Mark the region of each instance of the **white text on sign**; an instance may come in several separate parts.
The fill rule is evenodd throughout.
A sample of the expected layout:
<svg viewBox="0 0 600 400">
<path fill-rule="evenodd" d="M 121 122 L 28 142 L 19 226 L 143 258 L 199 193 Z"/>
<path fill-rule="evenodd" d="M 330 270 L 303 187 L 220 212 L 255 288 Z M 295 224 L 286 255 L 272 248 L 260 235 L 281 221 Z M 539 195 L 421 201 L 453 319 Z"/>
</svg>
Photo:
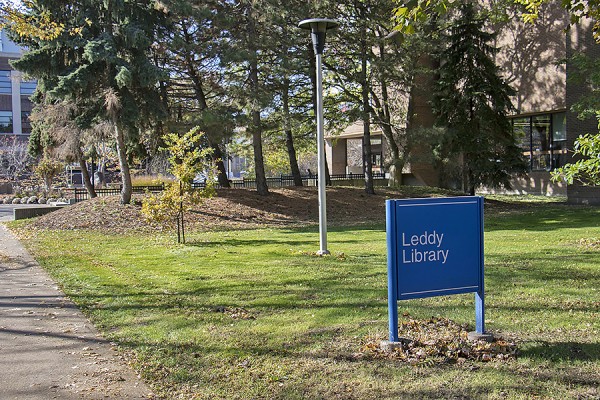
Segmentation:
<svg viewBox="0 0 600 400">
<path fill-rule="evenodd" d="M 419 235 L 406 235 L 403 231 L 402 236 L 402 243 L 403 247 L 409 247 L 412 249 L 403 249 L 403 263 L 405 264 L 429 262 L 441 262 L 441 264 L 446 264 L 450 250 L 444 249 L 440 249 L 444 238 L 444 233 L 438 234 L 434 229 L 431 233 L 427 231 Z M 435 246 L 434 250 L 428 250 L 416 248 L 418 246 Z"/>
</svg>

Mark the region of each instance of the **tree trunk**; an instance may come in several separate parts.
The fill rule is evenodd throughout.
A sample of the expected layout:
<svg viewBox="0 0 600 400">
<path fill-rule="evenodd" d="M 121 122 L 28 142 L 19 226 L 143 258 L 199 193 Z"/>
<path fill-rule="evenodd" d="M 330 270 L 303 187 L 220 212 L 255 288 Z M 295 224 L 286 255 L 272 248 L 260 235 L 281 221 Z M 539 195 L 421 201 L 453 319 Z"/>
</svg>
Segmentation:
<svg viewBox="0 0 600 400">
<path fill-rule="evenodd" d="M 187 71 L 192 81 L 196 100 L 198 101 L 201 111 L 205 111 L 209 108 L 204 89 L 203 82 L 197 72 L 194 61 L 190 53 L 186 52 L 185 56 L 185 60 Z M 209 145 L 213 149 L 212 160 L 216 165 L 218 174 L 217 176 L 218 182 L 221 187 L 228 188 L 230 187 L 229 181 L 223 158 L 223 152 L 220 146 L 219 141 L 215 139 L 211 132 L 205 132 Z M 182 22 L 184 38 L 187 44 L 193 42 L 187 29 L 187 25 Z"/>
<path fill-rule="evenodd" d="M 252 108 L 251 115 L 251 127 L 253 146 L 257 192 L 263 196 L 269 194 L 265 172 L 262 144 L 262 128 L 259 101 L 260 96 L 259 89 L 258 64 L 258 52 L 256 48 L 256 39 L 258 41 L 255 24 L 251 4 L 248 9 L 248 38 L 250 53 L 249 68 L 250 66 L 249 76 Z"/>
<path fill-rule="evenodd" d="M 261 124 L 260 111 L 252 111 L 252 126 L 253 152 L 255 164 L 255 169 L 257 192 L 261 195 L 268 195 L 269 193 L 265 174 L 263 153 L 262 144 L 262 129 Z"/>
<path fill-rule="evenodd" d="M 286 76 L 283 81 L 282 100 L 282 104 L 284 116 L 284 129 L 286 137 L 286 146 L 290 163 L 290 167 L 295 186 L 303 186 L 302 177 L 299 168 L 293 138 L 293 133 L 290 124 L 289 95 L 289 88 L 290 84 L 289 80 Z"/>
<path fill-rule="evenodd" d="M 317 116 L 318 115 L 317 108 L 317 93 L 316 70 L 316 57 L 314 51 L 313 45 L 311 43 L 308 47 L 309 59 L 309 74 L 311 81 L 311 88 L 312 86 L 311 95 L 314 115 Z M 325 156 L 324 164 L 325 162 L 325 178 L 326 186 L 331 186 L 332 184 L 329 167 L 328 166 L 327 158 Z"/>
<path fill-rule="evenodd" d="M 376 104 L 376 108 L 380 112 L 375 112 L 379 117 L 381 130 L 388 146 L 390 161 L 388 167 L 389 178 L 388 181 L 388 186 L 395 187 L 401 186 L 403 182 L 402 175 L 405 160 L 400 158 L 400 148 L 394 136 L 389 99 L 386 65 L 386 49 L 383 41 L 380 41 L 379 48 L 379 56 L 382 64 L 380 72 L 381 92 L 381 104 Z M 376 96 L 372 93 L 372 98 L 376 101 Z M 380 38 L 385 35 L 380 31 Z"/>
<path fill-rule="evenodd" d="M 115 131 L 117 150 L 121 172 L 122 183 L 121 196 L 121 204 L 128 204 L 131 202 L 132 192 L 132 184 L 129 165 L 128 164 L 124 135 L 123 131 L 115 121 L 113 121 Z"/>
<path fill-rule="evenodd" d="M 218 173 L 217 177 L 219 185 L 223 188 L 230 188 L 230 185 L 225 166 L 223 158 L 224 155 L 219 144 L 217 143 L 213 143 L 211 139 L 208 137 L 209 145 L 212 149 L 213 147 L 213 152 L 212 157 L 213 161 L 216 165 Z"/>
<path fill-rule="evenodd" d="M 368 194 L 375 194 L 373 181 L 372 160 L 372 154 L 370 134 L 370 114 L 369 91 L 369 86 L 367 72 L 367 55 L 368 51 L 366 37 L 366 28 L 363 23 L 361 30 L 361 78 L 361 90 L 363 129 L 363 141 L 362 145 L 363 153 L 363 168 L 365 183 L 365 192 Z M 364 8 L 361 8 L 361 12 L 364 22 Z"/>
<path fill-rule="evenodd" d="M 98 196 L 93 185 L 91 181 L 89 172 L 88 171 L 86 162 L 83 158 L 83 156 L 80 148 L 76 148 L 76 157 L 81 169 L 82 173 L 82 180 L 90 198 L 94 198 Z"/>
</svg>

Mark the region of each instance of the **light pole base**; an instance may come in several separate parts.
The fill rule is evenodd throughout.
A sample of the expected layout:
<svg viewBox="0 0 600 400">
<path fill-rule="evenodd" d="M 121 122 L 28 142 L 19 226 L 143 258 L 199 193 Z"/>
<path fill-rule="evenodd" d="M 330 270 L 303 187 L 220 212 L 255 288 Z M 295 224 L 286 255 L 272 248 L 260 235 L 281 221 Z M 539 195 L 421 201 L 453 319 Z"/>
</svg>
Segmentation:
<svg viewBox="0 0 600 400">
<path fill-rule="evenodd" d="M 332 254 L 327 250 L 320 250 L 315 253 L 319 256 L 328 255 Z"/>
</svg>

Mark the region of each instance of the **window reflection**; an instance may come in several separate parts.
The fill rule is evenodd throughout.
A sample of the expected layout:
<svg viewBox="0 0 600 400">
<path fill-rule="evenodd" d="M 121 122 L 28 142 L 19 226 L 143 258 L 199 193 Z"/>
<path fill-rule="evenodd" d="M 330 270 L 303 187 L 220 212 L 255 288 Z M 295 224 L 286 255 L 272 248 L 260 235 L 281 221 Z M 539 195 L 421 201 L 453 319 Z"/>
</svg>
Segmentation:
<svg viewBox="0 0 600 400">
<path fill-rule="evenodd" d="M 566 112 L 539 115 L 528 117 L 519 117 L 512 120 L 514 133 L 518 143 L 523 151 L 523 155 L 529 162 L 530 170 L 535 171 L 548 171 L 566 164 Z"/>
</svg>

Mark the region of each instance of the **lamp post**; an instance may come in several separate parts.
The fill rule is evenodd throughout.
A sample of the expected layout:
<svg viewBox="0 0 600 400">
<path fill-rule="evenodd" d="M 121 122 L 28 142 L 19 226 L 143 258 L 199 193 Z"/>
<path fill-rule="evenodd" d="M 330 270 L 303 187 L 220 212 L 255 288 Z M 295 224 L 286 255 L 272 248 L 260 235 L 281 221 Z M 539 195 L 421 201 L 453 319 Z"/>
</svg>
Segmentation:
<svg viewBox="0 0 600 400">
<path fill-rule="evenodd" d="M 318 167 L 318 188 L 319 210 L 319 220 L 320 250 L 316 253 L 319 255 L 331 254 L 327 249 L 327 228 L 326 205 L 326 191 L 324 133 L 323 104 L 322 69 L 322 54 L 324 49 L 327 30 L 332 29 L 339 25 L 335 20 L 317 18 L 304 20 L 299 23 L 299 27 L 305 29 L 310 30 L 316 59 L 316 66 L 317 102 L 316 106 L 317 120 L 317 145 Z"/>
</svg>

